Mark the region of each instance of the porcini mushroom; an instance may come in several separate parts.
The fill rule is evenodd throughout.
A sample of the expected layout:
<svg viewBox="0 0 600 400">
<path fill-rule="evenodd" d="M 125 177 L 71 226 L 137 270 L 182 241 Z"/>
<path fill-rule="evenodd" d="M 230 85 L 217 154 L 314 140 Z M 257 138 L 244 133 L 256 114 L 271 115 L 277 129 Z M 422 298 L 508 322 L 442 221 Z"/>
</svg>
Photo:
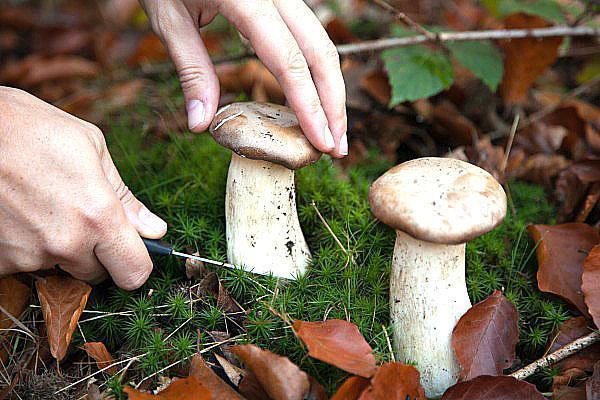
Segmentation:
<svg viewBox="0 0 600 400">
<path fill-rule="evenodd" d="M 257 273 L 292 279 L 304 273 L 310 261 L 310 253 L 299 223 L 296 209 L 294 171 L 315 162 L 321 157 L 321 153 L 311 145 L 304 135 L 293 112 L 287 107 L 267 103 L 245 102 L 231 104 L 219 110 L 210 127 L 210 132 L 217 142 L 233 151 L 227 179 L 225 212 L 226 222 L 227 251 L 229 262 Z"/>
<path fill-rule="evenodd" d="M 415 362 L 421 374 L 421 382 L 427 396 L 433 398 L 441 396 L 447 388 L 457 382 L 460 370 L 451 345 L 451 334 L 458 320 L 471 306 L 467 291 L 465 277 L 465 243 L 491 230 L 501 223 L 506 213 L 506 197 L 502 187 L 490 174 L 478 167 L 460 160 L 445 158 L 420 158 L 403 163 L 389 170 L 371 185 L 369 199 L 373 214 L 381 221 L 395 229 L 397 233 L 390 279 L 390 304 L 394 338 L 394 347 L 399 357 L 405 361 Z"/>
</svg>

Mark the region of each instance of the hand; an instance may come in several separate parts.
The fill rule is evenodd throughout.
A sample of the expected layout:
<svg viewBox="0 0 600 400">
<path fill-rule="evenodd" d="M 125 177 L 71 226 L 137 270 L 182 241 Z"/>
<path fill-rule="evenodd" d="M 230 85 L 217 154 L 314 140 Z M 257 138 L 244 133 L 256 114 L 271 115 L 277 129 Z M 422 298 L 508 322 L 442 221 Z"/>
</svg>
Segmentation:
<svg viewBox="0 0 600 400">
<path fill-rule="evenodd" d="M 0 274 L 37 271 L 58 265 L 77 279 L 96 282 L 104 278 L 107 271 L 119 286 L 126 289 L 135 289 L 145 282 L 152 269 L 152 262 L 139 235 L 151 238 L 160 238 L 166 233 L 166 223 L 152 213 L 132 195 L 121 179 L 108 151 L 101 131 L 93 125 L 68 114 L 20 90 L 0 86 Z"/>
<path fill-rule="evenodd" d="M 166 46 L 176 67 L 184 93 L 188 115 L 188 124 L 191 131 L 200 132 L 208 127 L 217 109 L 219 97 L 219 83 L 214 68 L 199 34 L 199 27 L 209 23 L 218 12 L 231 22 L 250 42 L 258 56 L 281 84 L 289 104 L 297 115 L 301 127 L 312 144 L 318 149 L 337 157 L 344 157 L 348 152 L 346 130 L 345 89 L 337 51 L 318 20 L 302 0 L 140 0 L 148 15 L 154 30 Z"/>
</svg>

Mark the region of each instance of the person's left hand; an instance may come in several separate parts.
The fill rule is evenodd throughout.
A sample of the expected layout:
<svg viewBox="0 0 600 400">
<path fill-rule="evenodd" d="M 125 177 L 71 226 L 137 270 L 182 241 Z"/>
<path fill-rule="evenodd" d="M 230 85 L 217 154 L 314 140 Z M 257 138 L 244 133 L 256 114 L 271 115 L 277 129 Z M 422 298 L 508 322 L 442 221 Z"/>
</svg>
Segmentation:
<svg viewBox="0 0 600 400">
<path fill-rule="evenodd" d="M 321 24 L 303 0 L 140 0 L 148 16 L 154 30 L 164 43 L 176 67 L 184 93 L 188 115 L 188 124 L 191 131 L 200 132 L 208 127 L 218 107 L 219 93 L 219 82 L 210 58 L 199 34 L 199 28 L 208 23 L 219 13 L 229 20 L 252 45 L 257 55 L 280 83 L 290 105 L 298 117 L 299 123 L 309 141 L 318 149 L 335 157 L 342 157 L 348 154 L 348 146 L 346 134 L 347 125 L 345 103 L 345 89 L 337 51 Z"/>
</svg>

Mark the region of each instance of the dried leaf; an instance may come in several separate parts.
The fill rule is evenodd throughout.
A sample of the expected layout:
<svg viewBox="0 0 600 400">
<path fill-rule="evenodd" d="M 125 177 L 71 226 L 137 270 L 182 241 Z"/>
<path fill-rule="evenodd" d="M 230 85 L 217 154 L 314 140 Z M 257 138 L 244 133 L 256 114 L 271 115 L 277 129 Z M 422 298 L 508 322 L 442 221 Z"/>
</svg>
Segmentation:
<svg viewBox="0 0 600 400">
<path fill-rule="evenodd" d="M 211 392 L 196 378 L 191 376 L 186 378 L 174 380 L 167 388 L 154 395 L 141 392 L 131 387 L 125 387 L 124 391 L 128 396 L 130 400 L 212 400 Z"/>
<path fill-rule="evenodd" d="M 461 368 L 460 375 L 460 380 L 469 380 L 481 375 L 501 375 L 504 369 L 510 367 L 515 358 L 515 348 L 519 338 L 518 331 L 518 314 L 515 306 L 499 291 L 495 291 L 491 296 L 475 305 L 464 314 L 459 320 L 453 331 L 452 338 L 452 345 Z"/>
<path fill-rule="evenodd" d="M 47 327 L 48 339 L 50 345 L 51 353 L 58 361 L 62 360 L 66 354 L 72 335 L 76 327 L 77 322 L 84 309 L 91 290 L 91 286 L 81 281 L 65 276 L 50 276 L 45 278 L 41 278 L 36 281 L 36 286 L 44 319 Z"/>
<path fill-rule="evenodd" d="M 225 358 L 215 353 L 215 357 L 217 361 L 223 369 L 225 373 L 229 379 L 235 386 L 239 386 L 241 380 L 243 375 L 243 370 L 239 368 L 230 362 Z"/>
<path fill-rule="evenodd" d="M 596 160 L 588 160 L 575 163 L 560 172 L 555 187 L 555 196 L 560 206 L 560 220 L 564 221 L 571 220 L 577 214 L 577 222 L 583 222 L 587 217 L 597 201 L 598 185 L 600 182 L 600 161 Z"/>
<path fill-rule="evenodd" d="M 18 320 L 27 307 L 29 297 L 31 293 L 31 289 L 13 276 L 8 276 L 0 279 L 0 306 Z M 0 312 L 0 330 L 9 329 L 14 325 L 14 321 L 2 312 Z"/>
<path fill-rule="evenodd" d="M 595 364 L 594 369 L 593 375 L 588 380 L 586 383 L 586 392 L 587 400 L 600 400 L 600 361 Z"/>
<path fill-rule="evenodd" d="M 307 374 L 301 370 L 287 358 L 261 349 L 254 345 L 246 344 L 248 345 L 241 345 L 233 346 L 232 350 L 244 363 L 247 369 L 251 371 L 255 376 L 257 381 L 272 400 L 302 400 L 310 388 L 309 380 Z"/>
<path fill-rule="evenodd" d="M 591 248 L 599 242 L 600 237 L 596 229 L 584 223 L 567 223 L 553 226 L 543 225 L 532 225 L 528 226 L 529 233 L 537 245 L 536 253 L 539 266 L 537 276 L 538 286 L 541 291 L 552 293 L 557 295 L 576 306 L 579 311 L 585 315 L 589 315 L 581 290 L 583 267 L 583 262 Z"/>
<path fill-rule="evenodd" d="M 478 130 L 474 123 L 458 111 L 457 107 L 448 100 L 443 100 L 434 106 L 432 111 L 433 127 L 437 138 L 441 139 L 445 143 L 449 142 L 455 145 L 469 145 L 477 141 L 479 135 Z"/>
<path fill-rule="evenodd" d="M 105 368 L 114 363 L 114 359 L 107 349 L 103 342 L 88 342 L 84 344 L 84 349 L 88 355 L 90 357 L 95 360 L 99 369 Z M 117 372 L 117 366 L 112 366 L 104 371 L 111 376 Z"/>
<path fill-rule="evenodd" d="M 589 312 L 593 319 L 596 326 L 600 326 L 600 245 L 596 245 L 591 250 L 583 262 L 582 286 L 581 288 L 584 296 L 584 300 Z"/>
<path fill-rule="evenodd" d="M 472 380 L 459 383 L 448 389 L 440 400 L 545 400 L 544 396 L 537 390 L 535 386 L 524 381 L 521 381 L 509 376 L 480 376 Z"/>
<path fill-rule="evenodd" d="M 396 362 L 390 362 L 380 366 L 375 374 L 371 379 L 369 387 L 360 394 L 359 400 L 406 400 L 407 398 L 413 400 L 426 400 L 424 391 L 420 384 L 420 375 L 415 367 Z"/>
<path fill-rule="evenodd" d="M 211 393 L 214 399 L 243 400 L 243 397 L 236 392 L 231 386 L 226 383 L 218 376 L 211 369 L 206 363 L 200 354 L 197 354 L 192 357 L 189 375 L 194 377 L 204 385 Z"/>
<path fill-rule="evenodd" d="M 128 57 L 127 64 L 132 67 L 150 63 L 154 63 L 158 62 L 167 61 L 169 58 L 167 51 L 160 40 L 158 36 L 153 33 L 149 33 L 144 36 L 141 39 L 138 43 L 135 52 Z"/>
<path fill-rule="evenodd" d="M 305 395 L 305 400 L 328 400 L 328 396 L 326 391 L 324 387 L 313 377 L 309 375 L 309 379 L 310 387 L 309 392 Z"/>
<path fill-rule="evenodd" d="M 360 87 L 364 90 L 374 99 L 380 104 L 386 106 L 389 104 L 391 97 L 391 88 L 386 74 L 382 71 L 377 70 L 366 74 L 360 79 Z"/>
<path fill-rule="evenodd" d="M 555 338 L 549 347 L 548 352 L 553 352 L 579 338 L 592 332 L 591 322 L 584 317 L 572 317 L 561 325 Z M 555 365 L 561 374 L 567 374 L 567 371 L 575 369 L 591 372 L 596 361 L 600 360 L 600 343 L 596 343 L 562 360 Z"/>
<path fill-rule="evenodd" d="M 189 279 L 195 279 L 199 280 L 203 278 L 207 275 L 208 271 L 206 267 L 204 262 L 198 260 L 192 259 L 186 259 L 185 263 L 186 273 L 186 277 Z M 195 256 L 199 256 L 198 251 L 192 254 Z"/>
<path fill-rule="evenodd" d="M 586 393 L 585 387 L 574 387 L 563 385 L 553 388 L 552 394 L 552 398 L 558 400 L 586 400 Z"/>
<path fill-rule="evenodd" d="M 99 66 L 94 62 L 78 56 L 57 56 L 49 58 L 44 58 L 29 62 L 24 66 L 25 70 L 25 74 L 17 83 L 28 89 L 49 81 L 55 81 L 60 79 L 89 78 L 96 76 L 100 70 Z"/>
<path fill-rule="evenodd" d="M 333 319 L 321 322 L 308 322 L 296 320 L 292 326 L 301 340 L 308 346 L 310 356 L 335 366 L 350 373 L 369 378 L 376 372 L 376 362 L 371 348 L 362 335 L 355 324 L 342 320 Z"/>
<path fill-rule="evenodd" d="M 271 400 L 270 396 L 266 393 L 262 386 L 255 375 L 251 371 L 247 370 L 244 372 L 244 376 L 239 385 L 238 390 L 243 394 L 246 399 L 251 400 Z"/>
<path fill-rule="evenodd" d="M 211 272 L 203 278 L 199 285 L 199 289 L 200 293 L 214 297 L 217 302 L 217 306 L 227 313 L 230 314 L 234 314 L 245 315 L 245 311 L 231 296 L 227 290 L 222 284 L 218 276 L 215 272 Z"/>
<path fill-rule="evenodd" d="M 18 319 L 28 306 L 28 300 L 32 290 L 13 276 L 8 276 L 0 279 L 0 306 L 13 317 Z M 11 340 L 13 333 L 9 331 L 5 331 L 0 338 L 0 360 L 4 366 L 9 358 Z M 5 312 L 0 312 L 0 330 L 8 329 L 14 326 L 14 321 L 8 316 L 3 313 Z"/>
<path fill-rule="evenodd" d="M 558 49 L 562 41 L 562 37 L 543 38 L 545 39 L 528 38 L 505 40 L 500 43 L 504 51 L 504 73 L 500 91 L 505 103 L 515 103 L 523 101 L 527 97 L 528 90 L 536 80 L 556 59 L 558 55 Z M 538 16 L 519 13 L 510 15 L 505 20 L 505 28 L 509 29 L 526 28 L 540 28 L 550 26 L 545 20 Z"/>
<path fill-rule="evenodd" d="M 370 380 L 359 376 L 350 376 L 337 390 L 336 392 L 330 400 L 357 400 L 363 392 L 369 385 Z"/>
</svg>

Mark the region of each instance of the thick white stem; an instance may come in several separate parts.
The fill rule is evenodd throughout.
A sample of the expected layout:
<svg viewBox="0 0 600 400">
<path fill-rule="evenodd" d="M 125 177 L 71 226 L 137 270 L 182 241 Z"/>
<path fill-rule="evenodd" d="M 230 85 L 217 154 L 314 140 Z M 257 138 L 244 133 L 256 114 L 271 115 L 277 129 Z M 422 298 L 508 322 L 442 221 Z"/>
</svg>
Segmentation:
<svg viewBox="0 0 600 400">
<path fill-rule="evenodd" d="M 434 398 L 440 397 L 446 389 L 457 382 L 459 369 L 451 344 L 451 334 L 458 320 L 471 306 L 466 288 L 465 273 L 465 245 L 446 245 L 420 241 L 398 230 L 390 279 L 391 320 L 394 332 L 394 347 L 401 361 L 414 362 L 421 375 L 421 382 L 427 397 Z"/>
<path fill-rule="evenodd" d="M 298 221 L 295 198 L 294 171 L 273 163 L 243 158 L 233 153 L 229 169 L 226 194 L 226 230 L 229 262 L 238 265 L 259 274 L 267 274 L 271 273 L 275 276 L 291 279 L 303 274 L 310 261 L 310 253 Z"/>
</svg>

